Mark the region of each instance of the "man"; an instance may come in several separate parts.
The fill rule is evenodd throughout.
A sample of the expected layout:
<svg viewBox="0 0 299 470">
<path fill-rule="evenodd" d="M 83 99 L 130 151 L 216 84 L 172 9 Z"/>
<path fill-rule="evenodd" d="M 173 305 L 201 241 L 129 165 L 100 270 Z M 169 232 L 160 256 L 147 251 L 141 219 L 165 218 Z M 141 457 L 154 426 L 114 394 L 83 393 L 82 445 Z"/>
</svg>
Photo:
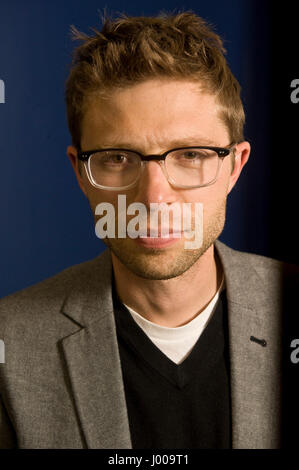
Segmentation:
<svg viewBox="0 0 299 470">
<path fill-rule="evenodd" d="M 192 208 L 192 227 L 194 236 L 202 227 L 202 242 L 193 249 L 186 249 L 187 232 L 181 230 L 177 237 L 173 221 L 167 237 L 162 237 L 162 218 L 158 219 L 157 233 L 151 237 L 151 219 L 146 215 L 146 234 L 136 237 L 114 233 L 103 239 L 108 249 L 96 259 L 68 269 L 46 281 L 1 300 L 0 337 L 5 343 L 5 364 L 1 364 L 1 399 L 0 442 L 1 447 L 45 448 L 278 448 L 291 442 L 291 436 L 284 437 L 288 422 L 284 412 L 283 397 L 292 398 L 291 373 L 284 381 L 283 364 L 289 369 L 289 357 L 284 361 L 284 351 L 290 352 L 291 323 L 287 323 L 284 346 L 282 334 L 283 319 L 290 317 L 293 295 L 298 284 L 298 270 L 279 261 L 233 250 L 217 240 L 225 223 L 226 200 L 249 157 L 250 145 L 243 138 L 244 115 L 239 86 L 227 65 L 221 40 L 200 18 L 190 12 L 154 18 L 122 18 L 105 22 L 102 30 L 89 37 L 75 33 L 85 42 L 77 49 L 66 89 L 67 111 L 72 143 L 67 152 L 80 186 L 89 201 L 96 223 L 102 219 L 99 204 L 106 203 L 115 209 L 116 226 L 120 227 L 119 196 L 125 196 L 126 207 L 137 202 L 150 211 L 153 204 Z M 202 219 L 196 219 L 195 207 L 203 207 Z M 125 218 L 127 227 L 134 213 L 127 212 Z"/>
</svg>

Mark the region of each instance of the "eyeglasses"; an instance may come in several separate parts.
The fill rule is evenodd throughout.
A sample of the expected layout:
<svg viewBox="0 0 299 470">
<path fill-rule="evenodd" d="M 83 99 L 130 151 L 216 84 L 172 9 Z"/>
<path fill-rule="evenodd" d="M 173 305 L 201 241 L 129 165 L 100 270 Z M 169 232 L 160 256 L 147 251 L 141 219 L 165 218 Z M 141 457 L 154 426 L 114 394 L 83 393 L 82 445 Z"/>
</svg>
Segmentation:
<svg viewBox="0 0 299 470">
<path fill-rule="evenodd" d="M 203 187 L 213 184 L 217 178 L 224 158 L 228 156 L 234 149 L 235 144 L 230 144 L 230 147 L 212 147 L 200 146 L 184 147 L 172 149 L 160 155 L 144 155 L 139 152 L 127 149 L 119 148 L 112 148 L 91 150 L 78 153 L 78 159 L 84 162 L 85 169 L 90 183 L 97 188 L 113 191 L 125 190 L 134 187 L 137 183 L 147 162 L 155 160 L 159 162 L 166 178 L 171 185 L 177 188 L 188 189 Z"/>
</svg>

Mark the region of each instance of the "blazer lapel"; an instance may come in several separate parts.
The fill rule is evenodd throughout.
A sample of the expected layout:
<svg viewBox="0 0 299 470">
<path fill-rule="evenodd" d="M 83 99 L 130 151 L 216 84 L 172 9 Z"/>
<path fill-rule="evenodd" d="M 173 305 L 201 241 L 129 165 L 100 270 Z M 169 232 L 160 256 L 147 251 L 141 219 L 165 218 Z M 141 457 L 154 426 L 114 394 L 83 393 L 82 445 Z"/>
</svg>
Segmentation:
<svg viewBox="0 0 299 470">
<path fill-rule="evenodd" d="M 68 378 L 73 394 L 78 418 L 82 427 L 87 448 L 132 448 L 122 377 L 114 320 L 111 290 L 111 263 L 110 254 L 107 249 L 103 254 L 91 263 L 91 269 L 79 276 L 77 285 L 72 291 L 63 308 L 63 313 L 72 319 L 78 326 L 77 331 L 62 340 L 62 348 L 66 363 Z"/>
<path fill-rule="evenodd" d="M 269 284 L 265 285 L 250 261 L 251 257 L 244 253 L 237 252 L 217 240 L 215 248 L 221 260 L 224 270 L 226 285 L 228 308 L 229 341 L 230 359 L 232 419 L 232 448 L 274 448 L 279 447 L 281 380 L 281 330 L 279 302 L 275 301 L 280 285 L 279 275 L 271 279 L 273 272 L 268 273 Z M 266 340 L 266 347 L 249 339 L 253 337 Z"/>
</svg>

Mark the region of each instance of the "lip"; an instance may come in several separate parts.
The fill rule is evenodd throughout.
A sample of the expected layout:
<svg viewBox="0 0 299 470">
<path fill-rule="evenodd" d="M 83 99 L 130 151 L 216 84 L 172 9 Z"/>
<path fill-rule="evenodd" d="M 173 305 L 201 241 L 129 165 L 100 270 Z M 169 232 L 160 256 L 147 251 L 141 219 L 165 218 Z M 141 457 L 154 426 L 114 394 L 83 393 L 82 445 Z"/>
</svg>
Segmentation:
<svg viewBox="0 0 299 470">
<path fill-rule="evenodd" d="M 149 237 L 151 236 L 143 237 L 137 237 L 137 238 L 133 240 L 140 245 L 145 247 L 152 248 L 161 248 L 173 245 L 174 244 L 179 240 L 182 238 L 183 234 L 179 233 L 180 236 L 173 236 L 176 234 L 172 233 L 169 233 L 169 236 L 165 237 Z M 177 232 L 176 235 L 178 235 Z"/>
</svg>

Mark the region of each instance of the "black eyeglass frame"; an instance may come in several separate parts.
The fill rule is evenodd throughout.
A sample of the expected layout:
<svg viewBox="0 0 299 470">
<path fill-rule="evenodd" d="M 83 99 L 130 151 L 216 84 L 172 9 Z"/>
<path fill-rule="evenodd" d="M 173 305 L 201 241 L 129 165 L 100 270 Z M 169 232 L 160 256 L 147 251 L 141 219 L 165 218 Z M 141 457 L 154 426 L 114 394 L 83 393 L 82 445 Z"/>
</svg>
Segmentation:
<svg viewBox="0 0 299 470">
<path fill-rule="evenodd" d="M 236 144 L 238 143 L 231 143 L 228 147 L 206 146 L 197 146 L 177 147 L 167 151 L 162 154 L 153 154 L 145 155 L 138 151 L 132 149 L 120 148 L 110 148 L 96 149 L 85 151 L 78 151 L 77 158 L 87 164 L 90 157 L 94 154 L 100 152 L 115 151 L 128 152 L 136 154 L 140 157 L 141 162 L 148 161 L 160 161 L 164 163 L 167 155 L 175 151 L 189 149 L 200 150 L 204 149 L 214 151 L 218 154 L 218 157 L 222 160 L 229 155 L 233 151 Z M 183 189 L 193 189 L 208 186 L 214 183 L 218 177 L 220 168 L 219 167 L 215 179 L 206 184 L 191 186 L 179 185 L 172 181 L 163 164 L 162 168 L 168 181 L 175 187 Z M 100 185 L 92 181 L 91 177 L 85 165 L 86 174 L 89 180 L 92 185 L 98 188 L 113 191 L 129 189 L 136 184 L 140 176 L 134 182 L 127 186 L 121 187 L 108 187 Z"/>
<path fill-rule="evenodd" d="M 162 154 L 153 154 L 145 155 L 135 150 L 123 148 L 109 148 L 97 149 L 86 151 L 82 151 L 78 152 L 78 159 L 82 161 L 87 161 L 90 156 L 94 154 L 99 152 L 112 151 L 119 151 L 135 153 L 140 157 L 141 161 L 165 160 L 168 154 L 178 150 L 199 149 L 204 149 L 211 150 L 216 152 L 220 158 L 224 158 L 230 154 L 236 144 L 229 144 L 229 147 L 197 146 L 178 147 L 167 151 Z"/>
</svg>

